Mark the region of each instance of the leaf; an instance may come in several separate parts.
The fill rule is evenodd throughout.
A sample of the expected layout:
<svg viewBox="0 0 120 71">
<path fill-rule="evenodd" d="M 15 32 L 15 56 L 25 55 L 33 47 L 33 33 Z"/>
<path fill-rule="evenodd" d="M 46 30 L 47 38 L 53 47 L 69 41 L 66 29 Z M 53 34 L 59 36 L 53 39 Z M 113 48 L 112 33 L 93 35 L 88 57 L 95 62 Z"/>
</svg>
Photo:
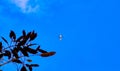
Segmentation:
<svg viewBox="0 0 120 71">
<path fill-rule="evenodd" d="M 48 53 L 48 52 L 42 49 L 41 50 L 39 45 L 36 49 L 38 51 L 42 53 Z"/>
<path fill-rule="evenodd" d="M 57 53 L 53 51 L 51 52 L 49 52 L 49 56 L 55 55 Z"/>
<path fill-rule="evenodd" d="M 34 40 L 37 36 L 37 33 L 34 33 L 34 30 L 30 35 L 30 41 Z"/>
<path fill-rule="evenodd" d="M 29 66 L 29 70 L 32 71 L 32 66 Z"/>
<path fill-rule="evenodd" d="M 20 36 L 17 40 L 16 42 L 18 42 L 18 46 L 21 46 L 25 44 L 29 38 L 28 36 Z"/>
<path fill-rule="evenodd" d="M 19 52 L 19 48 L 21 47 L 16 47 L 18 46 L 14 47 L 13 51 L 14 50 L 17 54 Z"/>
<path fill-rule="evenodd" d="M 14 57 L 15 56 L 17 58 L 19 58 L 18 53 L 19 49 L 18 51 L 18 48 L 15 47 L 12 51 Z"/>
<path fill-rule="evenodd" d="M 39 67 L 39 65 L 37 64 L 31 64 L 32 67 Z"/>
<path fill-rule="evenodd" d="M 19 60 L 15 59 L 15 60 L 12 61 L 18 63 L 23 63 Z"/>
<path fill-rule="evenodd" d="M 0 42 L 0 52 L 2 52 L 2 42 Z"/>
<path fill-rule="evenodd" d="M 28 67 L 31 65 L 27 64 L 25 65 Z"/>
<path fill-rule="evenodd" d="M 0 46 L 2 46 L 2 42 L 0 42 Z"/>
<path fill-rule="evenodd" d="M 24 37 L 25 35 L 26 37 L 26 33 L 25 30 L 22 31 Z"/>
<path fill-rule="evenodd" d="M 20 42 L 20 41 L 23 37 L 24 36 L 20 36 L 16 41 L 16 42 Z"/>
<path fill-rule="evenodd" d="M 9 59 L 11 58 L 11 54 L 9 50 L 5 50 L 4 56 L 8 56 L 8 60 Z"/>
<path fill-rule="evenodd" d="M 36 51 L 39 51 L 40 47 L 39 45 L 36 49 Z"/>
<path fill-rule="evenodd" d="M 48 57 L 49 55 L 49 53 L 42 53 L 41 56 L 44 57 Z"/>
<path fill-rule="evenodd" d="M 10 38 L 15 40 L 16 39 L 16 35 L 15 35 L 14 31 L 11 30 L 10 34 L 9 35 Z"/>
<path fill-rule="evenodd" d="M 31 59 L 27 59 L 28 62 L 32 62 L 32 60 Z"/>
<path fill-rule="evenodd" d="M 49 53 L 47 51 L 40 49 L 38 49 L 39 52 L 44 53 Z"/>
<path fill-rule="evenodd" d="M 26 50 L 20 47 L 20 50 L 24 56 L 28 56 L 28 54 Z"/>
<path fill-rule="evenodd" d="M 32 71 L 32 66 L 28 64 L 25 65 L 29 68 L 30 71 Z"/>
<path fill-rule="evenodd" d="M 32 71 L 32 67 L 38 67 L 40 65 L 36 64 L 29 64 L 31 65 L 27 64 L 25 65 L 30 69 L 28 70 Z"/>
<path fill-rule="evenodd" d="M 25 36 L 28 38 L 30 38 L 31 32 L 30 32 Z"/>
<path fill-rule="evenodd" d="M 3 37 L 1 37 L 4 41 L 5 42 L 8 44 L 7 40 Z"/>
<path fill-rule="evenodd" d="M 19 42 L 18 45 L 19 46 L 25 45 L 26 41 L 27 42 L 29 38 L 28 36 L 22 36 L 22 37 Z"/>
<path fill-rule="evenodd" d="M 30 45 L 26 45 L 29 46 L 38 45 L 36 44 L 28 44 Z"/>
<path fill-rule="evenodd" d="M 44 57 L 48 57 L 53 55 L 57 52 L 50 52 L 48 53 L 42 53 L 41 56 Z"/>
<path fill-rule="evenodd" d="M 3 54 L 0 54 L 0 58 L 4 57 L 3 56 Z"/>
<path fill-rule="evenodd" d="M 23 66 L 20 71 L 27 71 L 26 67 L 24 66 Z"/>
<path fill-rule="evenodd" d="M 24 47 L 25 50 L 30 53 L 35 54 L 37 53 L 37 51 L 33 49 L 28 47 Z"/>
<path fill-rule="evenodd" d="M 25 45 L 25 44 L 27 40 L 23 39 L 25 40 L 19 42 L 18 45 L 19 46 Z"/>
</svg>

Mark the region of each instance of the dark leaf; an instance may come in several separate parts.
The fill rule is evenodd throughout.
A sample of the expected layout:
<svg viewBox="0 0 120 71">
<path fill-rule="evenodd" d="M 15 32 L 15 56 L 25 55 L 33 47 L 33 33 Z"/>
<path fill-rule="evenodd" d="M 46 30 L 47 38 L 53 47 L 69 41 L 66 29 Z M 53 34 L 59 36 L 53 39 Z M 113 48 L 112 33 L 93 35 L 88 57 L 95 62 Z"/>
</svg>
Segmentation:
<svg viewBox="0 0 120 71">
<path fill-rule="evenodd" d="M 32 66 L 28 64 L 25 65 L 29 68 L 30 71 L 32 71 Z"/>
<path fill-rule="evenodd" d="M 32 60 L 31 59 L 27 59 L 28 62 L 32 62 Z"/>
<path fill-rule="evenodd" d="M 39 52 L 44 53 L 49 53 L 47 51 L 40 49 L 38 49 Z"/>
<path fill-rule="evenodd" d="M 25 44 L 27 40 L 23 39 L 25 40 L 19 42 L 18 45 L 19 46 L 25 45 Z"/>
<path fill-rule="evenodd" d="M 18 63 L 22 63 L 20 60 L 16 59 L 11 61 Z"/>
<path fill-rule="evenodd" d="M 28 56 L 28 54 L 26 50 L 22 48 L 20 48 L 20 50 L 24 56 Z"/>
<path fill-rule="evenodd" d="M 31 65 L 27 64 L 25 65 L 28 67 Z"/>
<path fill-rule="evenodd" d="M 27 71 L 26 67 L 24 66 L 23 66 L 20 71 Z"/>
<path fill-rule="evenodd" d="M 38 52 L 34 49 L 28 47 L 24 47 L 25 50 L 30 53 L 35 54 Z"/>
<path fill-rule="evenodd" d="M 25 30 L 22 31 L 24 37 L 25 35 L 26 37 L 26 33 Z"/>
<path fill-rule="evenodd" d="M 25 45 L 25 44 L 27 41 L 29 37 L 25 36 L 21 36 L 23 37 L 19 40 L 18 46 L 20 46 Z"/>
<path fill-rule="evenodd" d="M 18 48 L 15 47 L 12 51 L 14 57 L 15 56 L 17 58 L 19 58 L 18 53 L 19 49 L 18 51 Z"/>
<path fill-rule="evenodd" d="M 14 49 L 13 50 L 18 53 L 20 47 L 14 47 Z"/>
<path fill-rule="evenodd" d="M 4 57 L 3 56 L 3 54 L 0 54 L 0 58 Z"/>
<path fill-rule="evenodd" d="M 44 57 L 48 57 L 53 55 L 57 52 L 49 52 L 47 53 L 42 53 L 41 56 Z"/>
<path fill-rule="evenodd" d="M 55 55 L 56 52 L 52 51 L 53 52 L 49 52 L 49 56 Z"/>
<path fill-rule="evenodd" d="M 37 33 L 33 33 L 35 32 L 33 31 L 30 36 L 30 41 L 34 40 L 37 36 Z"/>
<path fill-rule="evenodd" d="M 11 54 L 9 50 L 5 50 L 4 56 L 8 56 L 8 60 L 9 59 L 11 58 Z"/>
<path fill-rule="evenodd" d="M 31 64 L 32 67 L 39 67 L 39 65 L 37 64 Z"/>
<path fill-rule="evenodd" d="M 27 41 L 28 41 L 29 37 L 30 36 L 25 36 L 23 39 Z"/>
<path fill-rule="evenodd" d="M 14 31 L 11 30 L 9 37 L 10 37 L 10 38 L 15 40 L 16 39 L 16 35 L 15 35 Z"/>
<path fill-rule="evenodd" d="M 39 45 L 36 49 L 36 51 L 39 51 L 40 47 Z"/>
<path fill-rule="evenodd" d="M 2 42 L 0 42 L 0 52 L 2 52 Z"/>
<path fill-rule="evenodd" d="M 32 71 L 32 66 L 29 66 L 29 70 Z"/>
<path fill-rule="evenodd" d="M 4 41 L 5 42 L 8 44 L 7 40 L 3 37 L 1 37 Z"/>
<path fill-rule="evenodd" d="M 41 56 L 44 57 L 48 57 L 49 55 L 49 53 L 42 53 Z"/>
<path fill-rule="evenodd" d="M 29 36 L 30 36 L 31 32 L 30 32 L 26 35 Z"/>
<path fill-rule="evenodd" d="M 0 46 L 2 46 L 2 42 L 0 42 Z"/>
<path fill-rule="evenodd" d="M 20 36 L 16 41 L 16 42 L 20 42 L 20 41 L 23 37 L 24 36 Z"/>
<path fill-rule="evenodd" d="M 27 46 L 31 46 L 36 45 L 38 44 L 30 44 Z"/>
<path fill-rule="evenodd" d="M 26 39 L 29 39 L 31 34 L 31 32 L 29 32 L 26 37 L 28 38 Z"/>
</svg>

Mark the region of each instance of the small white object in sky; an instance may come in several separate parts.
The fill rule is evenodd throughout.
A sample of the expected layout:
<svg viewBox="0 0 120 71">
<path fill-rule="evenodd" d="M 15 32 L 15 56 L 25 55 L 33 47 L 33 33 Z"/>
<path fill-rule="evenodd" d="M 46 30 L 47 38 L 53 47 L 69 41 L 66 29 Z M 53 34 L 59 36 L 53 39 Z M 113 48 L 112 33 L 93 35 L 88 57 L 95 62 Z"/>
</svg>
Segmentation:
<svg viewBox="0 0 120 71">
<path fill-rule="evenodd" d="M 61 33 L 59 36 L 59 40 L 62 40 L 63 37 Z"/>
</svg>

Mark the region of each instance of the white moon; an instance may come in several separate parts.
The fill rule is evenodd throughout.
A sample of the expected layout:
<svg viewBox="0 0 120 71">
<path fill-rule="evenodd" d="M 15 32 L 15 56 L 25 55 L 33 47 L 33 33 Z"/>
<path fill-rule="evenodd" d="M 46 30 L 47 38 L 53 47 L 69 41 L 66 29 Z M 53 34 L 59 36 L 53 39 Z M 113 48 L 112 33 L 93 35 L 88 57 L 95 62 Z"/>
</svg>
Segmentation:
<svg viewBox="0 0 120 71">
<path fill-rule="evenodd" d="M 62 40 L 63 37 L 60 33 L 59 38 L 59 40 Z"/>
</svg>

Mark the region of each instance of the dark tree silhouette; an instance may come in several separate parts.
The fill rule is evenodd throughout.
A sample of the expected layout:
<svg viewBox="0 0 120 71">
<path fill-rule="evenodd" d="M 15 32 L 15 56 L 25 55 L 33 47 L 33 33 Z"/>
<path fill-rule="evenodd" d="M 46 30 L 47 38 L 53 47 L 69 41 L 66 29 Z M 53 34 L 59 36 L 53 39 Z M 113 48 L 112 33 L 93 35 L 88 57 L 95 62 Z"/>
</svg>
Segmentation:
<svg viewBox="0 0 120 71">
<path fill-rule="evenodd" d="M 36 55 L 34 56 L 48 57 L 53 55 L 57 52 L 51 51 L 52 52 L 48 52 L 40 48 L 40 45 L 39 45 L 35 43 L 31 42 L 32 41 L 37 37 L 37 33 L 34 32 L 34 31 L 26 33 L 24 29 L 22 32 L 22 35 L 20 37 L 16 38 L 16 33 L 15 35 L 14 31 L 11 30 L 10 34 L 9 35 L 9 36 L 11 40 L 11 41 L 9 44 L 8 41 L 3 37 L 1 37 L 2 39 L 7 45 L 6 47 L 2 45 L 4 44 L 1 42 L 0 43 L 0 61 L 2 61 L 4 62 L 0 62 L 0 66 L 4 66 L 6 64 L 11 63 L 11 62 L 16 64 L 21 65 L 21 66 L 20 70 L 19 68 L 15 69 L 18 71 L 32 71 L 33 69 L 33 67 L 37 67 L 40 65 L 38 64 L 34 64 L 30 63 L 33 61 L 30 59 L 30 57 Z M 33 49 L 32 46 L 36 47 L 35 46 L 37 47 Z M 5 60 L 3 59 L 7 59 L 7 61 L 4 61 Z M 2 71 L 1 69 L 0 71 Z"/>
</svg>

